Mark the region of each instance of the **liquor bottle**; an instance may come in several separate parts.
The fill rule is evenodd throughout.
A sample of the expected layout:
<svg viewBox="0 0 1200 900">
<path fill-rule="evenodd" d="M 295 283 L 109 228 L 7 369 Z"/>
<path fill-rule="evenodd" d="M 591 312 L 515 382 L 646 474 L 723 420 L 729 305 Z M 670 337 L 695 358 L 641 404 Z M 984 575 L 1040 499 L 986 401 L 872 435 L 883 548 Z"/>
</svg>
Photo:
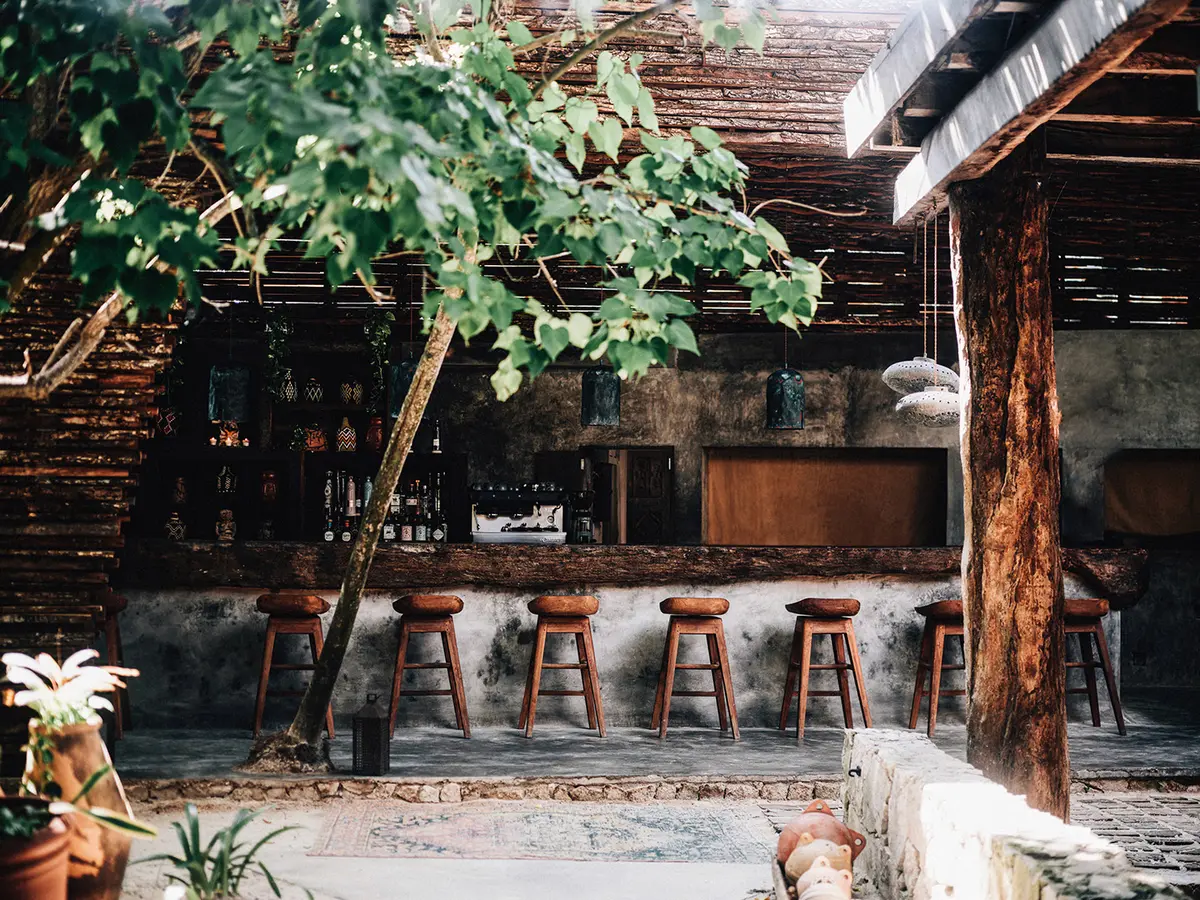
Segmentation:
<svg viewBox="0 0 1200 900">
<path fill-rule="evenodd" d="M 323 516 L 324 520 L 323 539 L 327 542 L 332 542 L 335 536 L 334 531 L 335 526 L 333 514 L 334 502 L 334 474 L 332 470 L 327 470 L 323 494 Z"/>
<path fill-rule="evenodd" d="M 436 543 L 446 543 L 448 539 L 448 529 L 443 509 L 442 490 L 442 474 L 439 470 L 435 475 L 432 507 L 433 515 L 433 523 L 431 527 L 430 539 Z"/>
<path fill-rule="evenodd" d="M 371 476 L 366 476 L 363 492 L 362 505 L 364 510 L 368 507 L 373 490 L 373 482 Z"/>
<path fill-rule="evenodd" d="M 326 542 L 333 542 L 335 538 L 335 525 L 333 515 L 332 507 L 327 507 L 324 513 L 325 525 L 324 523 L 323 540 Z"/>
<path fill-rule="evenodd" d="M 352 539 L 356 527 L 354 519 L 356 504 L 356 487 L 353 476 L 346 476 L 345 505 L 343 519 L 343 526 L 341 534 L 341 541 L 349 543 Z"/>
<path fill-rule="evenodd" d="M 440 424 L 440 419 L 435 417 L 432 440 L 432 453 L 439 454 L 442 452 L 442 446 Z"/>
<path fill-rule="evenodd" d="M 414 533 L 413 538 L 415 542 L 425 542 L 429 540 L 428 531 L 427 506 L 424 496 L 418 482 L 418 488 L 416 514 L 414 521 Z"/>
<path fill-rule="evenodd" d="M 363 507 L 363 493 L 361 484 L 355 487 L 354 495 L 353 512 L 355 530 L 357 531 L 362 519 Z"/>
<path fill-rule="evenodd" d="M 414 538 L 414 534 L 416 498 L 410 494 L 406 494 L 404 500 L 404 511 L 402 515 L 400 531 L 402 542 L 412 542 Z"/>
<path fill-rule="evenodd" d="M 397 538 L 397 525 L 401 510 L 400 497 L 398 493 L 393 492 L 389 499 L 389 508 L 384 523 L 382 533 L 382 539 L 386 542 L 394 542 Z"/>
</svg>

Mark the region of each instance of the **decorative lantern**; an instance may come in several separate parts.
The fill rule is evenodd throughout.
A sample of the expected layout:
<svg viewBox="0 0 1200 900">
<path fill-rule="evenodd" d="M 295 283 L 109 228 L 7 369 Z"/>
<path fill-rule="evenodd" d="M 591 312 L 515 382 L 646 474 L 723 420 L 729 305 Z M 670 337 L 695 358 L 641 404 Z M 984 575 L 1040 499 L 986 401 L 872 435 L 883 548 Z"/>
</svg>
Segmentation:
<svg viewBox="0 0 1200 900">
<path fill-rule="evenodd" d="M 398 364 L 390 366 L 391 399 L 389 412 L 391 419 L 397 419 L 412 382 L 417 366 L 417 359 L 408 359 Z"/>
<path fill-rule="evenodd" d="M 167 538 L 174 541 L 181 541 L 185 539 L 186 535 L 186 524 L 181 518 L 178 511 L 172 511 L 164 525 L 164 533 Z"/>
<path fill-rule="evenodd" d="M 378 776 L 387 775 L 390 771 L 390 739 L 388 715 L 384 709 L 377 705 L 378 694 L 367 693 L 367 704 L 355 714 L 352 720 L 352 771 L 353 775 Z"/>
<path fill-rule="evenodd" d="M 158 430 L 162 437 L 166 438 L 176 436 L 179 425 L 179 417 L 177 412 L 172 406 L 164 406 L 160 410 L 156 423 Z"/>
<path fill-rule="evenodd" d="M 250 420 L 250 371 L 246 366 L 232 365 L 220 365 L 211 367 L 209 385 L 208 408 L 209 421 L 215 422 L 237 422 Z"/>
<path fill-rule="evenodd" d="M 354 452 L 357 447 L 357 437 L 355 429 L 349 422 L 347 417 L 343 417 L 342 425 L 338 430 L 336 434 L 336 449 L 341 452 Z"/>
<path fill-rule="evenodd" d="M 942 386 L 954 392 L 958 392 L 959 382 L 958 375 L 951 369 L 926 356 L 919 356 L 910 361 L 902 361 L 889 366 L 883 374 L 882 378 L 885 384 L 898 394 L 907 395 L 924 391 L 931 387 Z"/>
<path fill-rule="evenodd" d="M 960 395 L 946 386 L 933 386 L 928 389 L 905 396 L 897 403 L 896 410 L 906 422 L 932 427 L 947 427 L 958 423 L 960 416 Z"/>
<path fill-rule="evenodd" d="M 313 377 L 308 379 L 305 385 L 303 395 L 305 402 L 314 404 L 322 402 L 324 394 L 322 385 L 318 379 Z"/>
<path fill-rule="evenodd" d="M 298 397 L 298 389 L 291 368 L 285 368 L 283 374 L 283 379 L 280 387 L 279 398 L 281 402 L 288 403 L 295 403 Z"/>
<path fill-rule="evenodd" d="M 767 429 L 804 429 L 806 405 L 805 383 L 802 373 L 790 368 L 782 368 L 772 373 L 767 379 L 766 394 L 767 420 L 766 425 Z"/>
<path fill-rule="evenodd" d="M 242 442 L 239 436 L 239 427 L 238 422 L 234 420 L 222 421 L 219 428 L 219 446 L 226 447 L 238 447 Z"/>
<path fill-rule="evenodd" d="M 620 426 L 620 400 L 621 394 L 620 379 L 614 370 L 608 367 L 598 366 L 584 370 L 582 377 L 581 410 L 581 425 L 586 426 Z"/>
<path fill-rule="evenodd" d="M 361 405 L 363 400 L 364 392 L 362 381 L 355 379 L 340 384 L 340 392 L 341 402 L 346 405 Z"/>
<path fill-rule="evenodd" d="M 220 469 L 216 479 L 216 492 L 221 495 L 232 495 L 236 493 L 237 489 L 237 476 L 233 471 L 230 466 L 226 465 Z"/>
</svg>

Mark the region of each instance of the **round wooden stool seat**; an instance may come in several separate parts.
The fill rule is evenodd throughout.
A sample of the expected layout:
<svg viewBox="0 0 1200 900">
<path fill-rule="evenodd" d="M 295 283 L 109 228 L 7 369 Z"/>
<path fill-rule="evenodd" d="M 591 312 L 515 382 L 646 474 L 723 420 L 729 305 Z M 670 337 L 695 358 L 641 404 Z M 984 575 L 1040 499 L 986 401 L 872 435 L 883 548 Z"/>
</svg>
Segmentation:
<svg viewBox="0 0 1200 900">
<path fill-rule="evenodd" d="M 817 617 L 851 617 L 857 615 L 860 610 L 860 602 L 852 598 L 805 598 L 786 605 L 788 611 L 798 615 Z"/>
<path fill-rule="evenodd" d="M 599 603 L 596 597 L 588 595 L 547 595 L 537 597 L 527 605 L 530 612 L 540 616 L 588 616 L 596 614 L 599 608 Z"/>
<path fill-rule="evenodd" d="M 1109 604 L 1107 600 L 1090 598 L 1065 599 L 1064 608 L 1064 614 L 1067 618 L 1090 619 L 1102 618 L 1109 613 Z"/>
<path fill-rule="evenodd" d="M 916 608 L 916 612 L 925 617 L 939 619 L 961 619 L 963 615 L 963 603 L 961 599 L 936 601 Z"/>
<path fill-rule="evenodd" d="M 720 616 L 727 612 L 730 605 L 728 600 L 723 598 L 679 597 L 672 597 L 664 600 L 660 603 L 660 611 L 665 614 L 681 616 Z"/>
<path fill-rule="evenodd" d="M 325 614 L 330 608 L 329 602 L 319 596 L 299 591 L 281 591 L 261 595 L 256 604 L 259 611 L 273 616 L 290 617 L 301 617 Z"/>
<path fill-rule="evenodd" d="M 406 615 L 444 616 L 458 614 L 464 608 L 464 604 L 460 597 L 452 595 L 415 594 L 405 596 L 395 601 L 392 605 L 396 612 Z"/>
</svg>

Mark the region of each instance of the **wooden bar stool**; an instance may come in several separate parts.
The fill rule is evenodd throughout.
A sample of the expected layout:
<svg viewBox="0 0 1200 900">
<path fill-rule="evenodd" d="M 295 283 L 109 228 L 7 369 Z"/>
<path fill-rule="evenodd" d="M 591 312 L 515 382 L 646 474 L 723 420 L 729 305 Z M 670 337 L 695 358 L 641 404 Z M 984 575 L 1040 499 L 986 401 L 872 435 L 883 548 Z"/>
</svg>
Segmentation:
<svg viewBox="0 0 1200 900">
<path fill-rule="evenodd" d="M 584 595 L 541 596 L 528 603 L 529 610 L 538 616 L 535 644 L 531 659 L 518 727 L 524 729 L 526 738 L 532 737 L 538 697 L 543 695 L 554 696 L 584 696 L 589 730 L 596 727 L 601 738 L 606 736 L 600 687 L 589 617 L 598 612 L 599 605 L 597 597 Z M 547 634 L 574 634 L 578 658 L 578 663 L 547 663 L 543 661 Z M 542 674 L 545 669 L 580 669 L 583 685 L 581 691 L 557 690 L 543 690 L 540 686 Z"/>
<path fill-rule="evenodd" d="M 454 625 L 452 617 L 463 609 L 463 601 L 455 595 L 407 595 L 394 602 L 393 607 L 401 616 L 399 642 L 395 665 L 389 721 L 390 734 L 394 735 L 399 699 L 402 694 L 409 696 L 451 696 L 453 704 L 456 725 L 467 739 L 471 736 Z M 417 633 L 440 633 L 445 662 L 407 663 L 406 659 L 410 635 Z M 404 670 L 447 669 L 450 686 L 447 690 L 404 690 L 402 686 Z"/>
<path fill-rule="evenodd" d="M 910 730 L 917 727 L 922 697 L 929 696 L 929 711 L 927 735 L 932 738 L 935 730 L 939 700 L 943 696 L 966 696 L 966 691 L 961 689 L 945 690 L 941 689 L 941 678 L 944 671 L 965 671 L 965 648 L 963 644 L 963 604 L 961 600 L 942 600 L 919 607 L 915 610 L 925 618 L 921 649 L 918 664 L 909 725 Z M 964 653 L 964 664 L 946 664 L 943 659 L 947 636 L 957 636 Z M 928 671 L 930 687 L 925 690 L 925 675 Z"/>
<path fill-rule="evenodd" d="M 1064 606 L 1064 628 L 1066 635 L 1078 635 L 1081 657 L 1081 662 L 1066 662 L 1068 674 L 1072 668 L 1083 668 L 1086 687 L 1066 690 L 1068 694 L 1084 693 L 1088 695 L 1093 726 L 1099 727 L 1101 723 L 1098 698 L 1096 668 L 1102 670 L 1120 736 L 1127 733 L 1102 621 L 1109 611 L 1108 601 L 1101 599 L 1067 599 Z M 1099 657 L 1097 661 L 1093 655 L 1093 640 Z"/>
<path fill-rule="evenodd" d="M 797 717 L 797 740 L 802 742 L 805 726 L 807 699 L 814 696 L 840 696 L 845 726 L 852 729 L 853 721 L 848 672 L 853 674 L 865 727 L 872 727 L 862 665 L 851 618 L 861 610 L 859 601 L 848 598 L 806 598 L 786 605 L 786 609 L 797 616 L 793 641 L 790 654 L 779 726 L 784 731 L 793 696 L 798 698 Z M 815 691 L 809 689 L 810 673 L 815 670 L 832 670 L 837 672 L 839 687 L 837 691 Z M 815 664 L 811 662 L 813 637 L 822 634 L 829 635 L 834 657 L 833 664 Z"/>
<path fill-rule="evenodd" d="M 731 675 L 721 616 L 730 609 L 728 600 L 721 598 L 672 597 L 660 602 L 660 611 L 671 616 L 664 650 L 663 661 L 657 688 L 651 728 L 658 728 L 660 738 L 666 738 L 672 696 L 716 697 L 719 724 L 721 733 L 730 727 L 734 740 L 740 739 Z M 686 634 L 705 635 L 709 659 L 708 664 L 682 664 L 677 662 L 680 636 Z M 712 673 L 713 691 L 675 691 L 674 686 L 676 670 L 708 670 Z"/>
<path fill-rule="evenodd" d="M 319 616 L 329 610 L 330 604 L 321 597 L 307 594 L 302 591 L 278 591 L 260 596 L 256 604 L 259 611 L 268 614 L 268 623 L 254 719 L 254 736 L 260 735 L 266 698 L 269 695 L 303 697 L 304 691 L 284 691 L 267 689 L 271 671 L 312 671 L 323 647 L 323 635 Z M 277 664 L 272 661 L 276 635 L 308 635 L 313 664 Z M 334 725 L 331 707 L 326 713 L 326 726 L 330 738 L 334 738 Z"/>
<path fill-rule="evenodd" d="M 125 610 L 128 603 L 127 599 L 109 589 L 100 598 L 104 612 L 102 627 L 105 636 L 106 664 L 111 666 L 124 667 L 124 657 L 119 622 L 119 614 Z M 131 727 L 131 710 L 127 688 L 118 688 L 112 695 L 114 718 L 114 739 L 121 739 L 125 730 Z"/>
</svg>

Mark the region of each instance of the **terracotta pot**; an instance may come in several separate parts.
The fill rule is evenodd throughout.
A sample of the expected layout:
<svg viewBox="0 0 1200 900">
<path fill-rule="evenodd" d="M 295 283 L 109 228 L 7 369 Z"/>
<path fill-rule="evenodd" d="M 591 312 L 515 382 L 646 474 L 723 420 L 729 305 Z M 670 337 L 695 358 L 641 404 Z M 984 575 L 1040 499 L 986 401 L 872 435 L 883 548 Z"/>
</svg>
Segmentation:
<svg viewBox="0 0 1200 900">
<path fill-rule="evenodd" d="M 802 834 L 809 834 L 812 839 L 829 841 L 836 845 L 847 845 L 851 848 L 852 860 L 856 859 L 865 847 L 865 840 L 863 836 L 847 827 L 835 817 L 827 803 L 819 799 L 813 801 L 802 814 L 791 821 L 785 826 L 778 839 L 777 858 L 781 864 L 786 864 L 789 857 L 795 849 Z"/>
<path fill-rule="evenodd" d="M 105 827 L 84 816 L 74 815 L 69 818 L 70 850 L 68 895 L 72 900 L 118 900 L 131 845 L 131 835 Z M 64 799 L 73 799 L 92 772 L 112 762 L 100 734 L 100 723 L 98 719 L 94 724 L 75 725 L 49 732 L 53 753 L 50 769 L 54 782 L 61 786 Z M 114 768 L 110 770 L 76 805 L 81 808 L 102 807 L 131 818 L 132 812 Z M 31 734 L 38 728 L 37 722 L 30 722 Z M 35 766 L 34 778 L 43 777 Z"/>
<path fill-rule="evenodd" d="M 0 841 L 0 882 L 5 900 L 67 900 L 69 831 L 64 819 L 54 818 L 48 826 L 27 839 L 14 838 Z M 3 797 L 0 801 L 0 806 L 48 805 L 46 801 L 31 798 Z"/>
</svg>

